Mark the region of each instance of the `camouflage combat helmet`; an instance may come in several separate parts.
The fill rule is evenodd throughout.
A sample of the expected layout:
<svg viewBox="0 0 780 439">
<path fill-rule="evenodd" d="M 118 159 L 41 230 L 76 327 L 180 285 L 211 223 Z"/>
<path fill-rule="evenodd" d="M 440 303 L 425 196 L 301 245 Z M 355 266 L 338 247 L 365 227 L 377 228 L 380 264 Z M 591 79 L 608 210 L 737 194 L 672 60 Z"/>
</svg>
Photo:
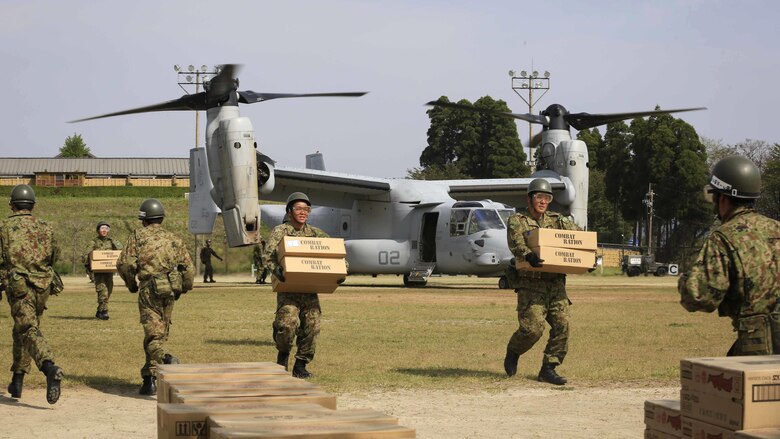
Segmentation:
<svg viewBox="0 0 780 439">
<path fill-rule="evenodd" d="M 101 227 L 102 226 L 106 226 L 110 228 L 110 224 L 106 221 L 104 220 L 102 220 L 98 222 L 96 226 L 96 231 L 99 231 Z"/>
<path fill-rule="evenodd" d="M 548 194 L 553 195 L 552 189 L 550 183 L 545 179 L 541 178 L 537 178 L 532 180 L 528 186 L 527 191 L 529 196 L 537 192 L 547 193 Z"/>
<path fill-rule="evenodd" d="M 36 201 L 35 193 L 31 186 L 24 184 L 19 184 L 14 187 L 11 192 L 10 196 L 10 200 L 9 204 L 14 205 L 34 205 Z"/>
<path fill-rule="evenodd" d="M 301 201 L 305 202 L 309 206 L 311 206 L 310 200 L 306 194 L 302 192 L 294 192 L 288 197 L 286 205 L 286 212 L 290 212 L 295 201 Z"/>
<path fill-rule="evenodd" d="M 147 219 L 151 219 L 164 218 L 165 214 L 162 204 L 156 199 L 150 198 L 145 200 L 144 200 L 139 209 L 138 219 L 143 220 Z"/>
<path fill-rule="evenodd" d="M 714 165 L 709 182 L 709 191 L 723 194 L 731 197 L 745 199 L 756 199 L 760 197 L 761 183 L 760 172 L 756 165 L 748 158 L 740 156 L 729 156 L 720 160 Z"/>
</svg>

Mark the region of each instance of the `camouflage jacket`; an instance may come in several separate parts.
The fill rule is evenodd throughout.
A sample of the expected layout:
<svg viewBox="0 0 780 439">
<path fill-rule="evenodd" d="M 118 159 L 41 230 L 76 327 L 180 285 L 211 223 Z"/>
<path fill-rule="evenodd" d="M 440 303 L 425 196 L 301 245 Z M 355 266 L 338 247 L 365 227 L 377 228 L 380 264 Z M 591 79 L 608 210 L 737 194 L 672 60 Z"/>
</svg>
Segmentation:
<svg viewBox="0 0 780 439">
<path fill-rule="evenodd" d="M 780 293 L 780 222 L 766 217 L 747 207 L 741 207 L 734 210 L 706 240 L 690 273 L 679 280 L 678 286 L 682 306 L 689 311 L 702 311 L 711 312 L 717 309 L 720 315 L 732 317 L 736 326 L 736 318 L 780 310 L 776 307 Z"/>
<path fill-rule="evenodd" d="M 263 265 L 263 261 L 264 257 L 263 258 L 264 248 L 259 244 L 258 244 L 254 246 L 253 253 L 253 261 L 256 267 L 259 268 Z"/>
<path fill-rule="evenodd" d="M 507 235 L 509 250 L 517 260 L 524 260 L 526 255 L 533 251 L 526 243 L 526 233 L 536 228 L 548 228 L 568 230 L 581 230 L 581 228 L 568 217 L 548 210 L 538 221 L 531 216 L 530 211 L 522 213 L 518 212 L 509 217 Z M 528 277 L 546 279 L 564 278 L 566 274 L 532 272 L 516 270 L 513 265 L 508 268 L 507 277 L 510 283 L 510 287 L 515 288 L 519 287 L 515 279 Z"/>
<path fill-rule="evenodd" d="M 33 217 L 30 211 L 22 210 L 16 212 L 0 223 L 0 281 L 5 287 L 10 273 L 14 272 L 27 278 L 28 282 L 41 289 L 49 288 L 54 277 L 53 267 L 60 254 L 60 250 L 55 241 L 53 229 L 48 223 Z"/>
<path fill-rule="evenodd" d="M 329 237 L 329 235 L 320 229 L 305 223 L 300 230 L 296 230 L 290 223 L 284 223 L 275 227 L 271 232 L 269 237 L 266 241 L 266 245 L 264 255 L 264 263 L 266 268 L 272 273 L 279 264 L 277 253 L 277 248 L 284 236 L 311 237 Z"/>
<path fill-rule="evenodd" d="M 160 224 L 150 224 L 145 227 L 136 229 L 130 237 L 117 262 L 117 268 L 120 275 L 129 289 L 133 291 L 138 290 L 138 281 L 142 285 L 153 277 L 169 273 L 175 270 L 181 271 L 185 290 L 191 289 L 194 280 L 195 270 L 191 257 L 186 246 L 183 241 L 172 233 L 163 229 Z"/>
<path fill-rule="evenodd" d="M 119 242 L 114 240 L 113 238 L 107 237 L 103 238 L 98 236 L 92 240 L 92 250 L 121 250 L 123 246 Z"/>
</svg>

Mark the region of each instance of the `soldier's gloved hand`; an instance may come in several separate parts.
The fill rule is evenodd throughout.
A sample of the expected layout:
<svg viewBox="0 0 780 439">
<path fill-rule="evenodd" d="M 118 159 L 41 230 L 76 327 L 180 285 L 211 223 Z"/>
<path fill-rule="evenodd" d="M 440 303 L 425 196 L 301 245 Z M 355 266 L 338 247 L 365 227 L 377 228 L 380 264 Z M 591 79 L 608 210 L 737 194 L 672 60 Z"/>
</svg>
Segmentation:
<svg viewBox="0 0 780 439">
<path fill-rule="evenodd" d="M 516 258 L 514 257 L 512 257 L 509 262 L 510 267 L 511 266 L 515 266 L 516 264 Z"/>
<path fill-rule="evenodd" d="M 186 293 L 186 291 L 182 291 L 180 292 L 174 292 L 174 298 L 177 302 L 182 295 Z"/>
<path fill-rule="evenodd" d="M 130 292 L 134 294 L 138 292 L 138 286 L 136 285 L 132 286 L 129 286 L 128 288 Z"/>
<path fill-rule="evenodd" d="M 285 282 L 285 277 L 283 273 L 283 267 L 279 265 L 277 265 L 274 269 L 272 273 L 275 278 L 280 282 Z"/>
<path fill-rule="evenodd" d="M 341 278 L 337 280 L 337 284 L 341 285 L 342 284 L 345 282 L 346 278 Z"/>
<path fill-rule="evenodd" d="M 544 260 L 539 258 L 539 257 L 535 252 L 531 252 L 525 255 L 525 259 L 532 267 L 537 268 L 542 267 L 543 265 Z"/>
</svg>

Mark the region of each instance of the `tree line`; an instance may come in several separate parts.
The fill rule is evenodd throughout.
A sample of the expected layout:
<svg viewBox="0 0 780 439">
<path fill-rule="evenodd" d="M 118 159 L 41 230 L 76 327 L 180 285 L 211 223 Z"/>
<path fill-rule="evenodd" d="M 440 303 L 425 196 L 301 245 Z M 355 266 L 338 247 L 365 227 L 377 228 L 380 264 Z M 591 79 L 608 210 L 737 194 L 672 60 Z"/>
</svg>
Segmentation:
<svg viewBox="0 0 780 439">
<path fill-rule="evenodd" d="M 638 243 L 647 244 L 647 236 L 653 236 L 652 246 L 659 260 L 683 262 L 698 250 L 701 240 L 715 224 L 716 218 L 712 206 L 704 200 L 703 191 L 713 164 L 722 157 L 734 154 L 746 156 L 755 162 L 762 172 L 763 192 L 755 207 L 759 212 L 780 220 L 780 144 L 751 139 L 732 145 L 716 140 L 700 137 L 691 125 L 667 113 L 634 120 L 607 124 L 603 136 L 598 127 L 579 131 L 576 137 L 588 146 L 590 173 L 588 219 L 589 229 L 599 232 L 599 242 L 617 244 Z M 427 111 L 430 121 L 427 144 L 420 156 L 420 167 L 408 170 L 407 178 L 419 179 L 488 178 L 527 177 L 533 172 L 526 164 L 526 155 L 521 144 L 514 119 L 482 113 L 433 106 Z M 500 112 L 511 112 L 505 102 L 485 96 L 472 103 L 462 98 L 458 103 Z M 653 189 L 653 231 L 649 230 L 647 195 Z M 450 102 L 445 95 L 438 100 Z"/>
</svg>

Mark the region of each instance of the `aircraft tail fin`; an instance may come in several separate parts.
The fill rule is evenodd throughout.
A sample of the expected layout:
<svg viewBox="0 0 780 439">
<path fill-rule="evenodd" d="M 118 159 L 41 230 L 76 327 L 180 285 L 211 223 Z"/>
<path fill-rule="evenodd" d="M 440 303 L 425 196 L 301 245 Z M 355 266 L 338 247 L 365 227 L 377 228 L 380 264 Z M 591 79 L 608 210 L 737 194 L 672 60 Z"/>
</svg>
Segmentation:
<svg viewBox="0 0 780 439">
<path fill-rule="evenodd" d="M 198 234 L 208 234 L 212 233 L 216 218 L 220 210 L 214 202 L 210 194 L 211 189 L 213 188 L 209 175 L 208 164 L 205 148 L 194 148 L 190 150 L 190 191 L 188 195 L 189 208 L 189 221 L 188 228 L 191 233 Z"/>
</svg>

